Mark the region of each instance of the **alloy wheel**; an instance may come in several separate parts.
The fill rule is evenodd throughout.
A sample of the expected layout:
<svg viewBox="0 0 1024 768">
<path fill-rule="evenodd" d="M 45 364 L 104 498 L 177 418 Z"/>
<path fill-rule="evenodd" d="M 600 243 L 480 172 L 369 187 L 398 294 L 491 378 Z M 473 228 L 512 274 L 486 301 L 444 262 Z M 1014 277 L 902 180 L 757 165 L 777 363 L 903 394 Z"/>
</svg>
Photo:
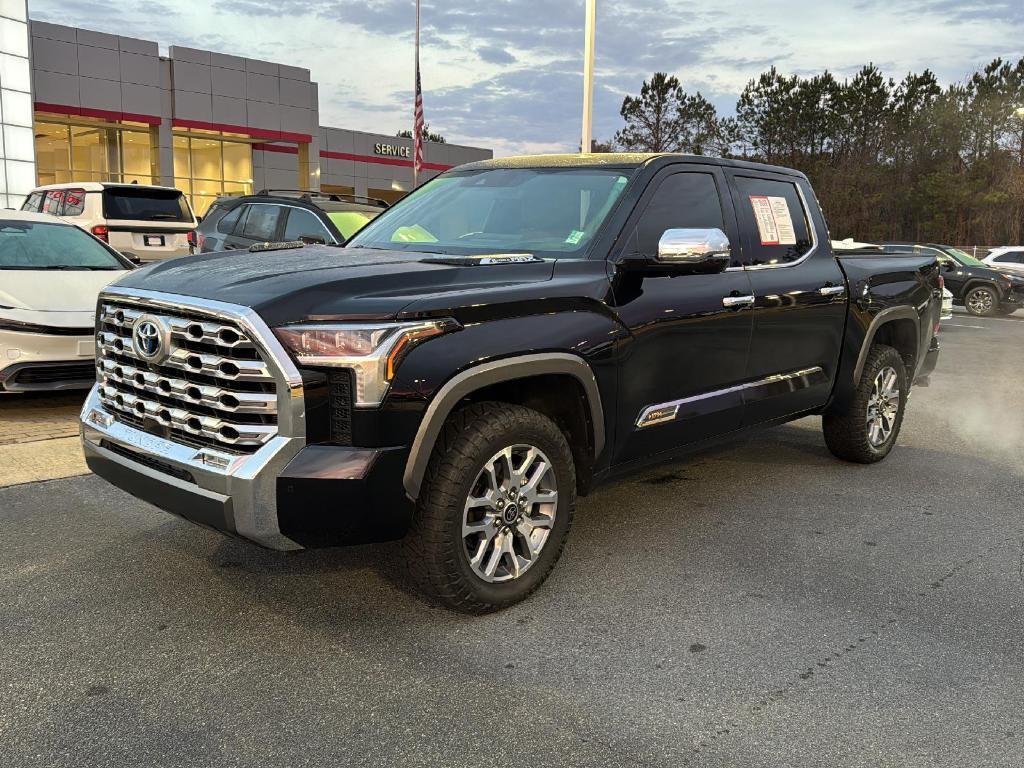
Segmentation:
<svg viewBox="0 0 1024 768">
<path fill-rule="evenodd" d="M 976 289 L 968 298 L 968 308 L 975 314 L 984 314 L 992 310 L 995 304 L 995 296 L 989 289 Z"/>
<path fill-rule="evenodd" d="M 875 377 L 871 394 L 868 400 L 866 421 L 869 441 L 874 448 L 881 448 L 892 434 L 900 407 L 900 392 L 897 371 L 891 366 L 886 366 Z"/>
<path fill-rule="evenodd" d="M 518 578 L 536 563 L 552 531 L 556 515 L 558 496 L 554 466 L 545 454 L 535 446 L 521 444 L 504 448 L 488 460 L 475 479 L 465 503 L 462 528 L 464 550 L 473 571 L 482 580 L 493 583 L 509 581 Z"/>
</svg>

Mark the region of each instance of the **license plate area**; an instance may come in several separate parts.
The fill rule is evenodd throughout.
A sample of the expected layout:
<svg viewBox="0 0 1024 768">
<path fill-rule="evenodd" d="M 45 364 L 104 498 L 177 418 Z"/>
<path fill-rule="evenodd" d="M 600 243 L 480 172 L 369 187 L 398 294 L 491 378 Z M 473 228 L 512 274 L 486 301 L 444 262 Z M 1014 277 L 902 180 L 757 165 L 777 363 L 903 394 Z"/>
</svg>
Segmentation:
<svg viewBox="0 0 1024 768">
<path fill-rule="evenodd" d="M 143 235 L 143 244 L 148 247 L 163 247 L 165 244 L 165 239 L 164 235 Z"/>
</svg>

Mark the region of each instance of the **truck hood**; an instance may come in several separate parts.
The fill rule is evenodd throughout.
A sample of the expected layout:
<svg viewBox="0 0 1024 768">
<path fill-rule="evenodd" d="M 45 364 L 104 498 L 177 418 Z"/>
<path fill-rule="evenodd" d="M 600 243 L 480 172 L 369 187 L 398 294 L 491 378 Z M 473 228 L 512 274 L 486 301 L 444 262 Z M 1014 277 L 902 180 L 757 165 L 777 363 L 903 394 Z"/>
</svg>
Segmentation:
<svg viewBox="0 0 1024 768">
<path fill-rule="evenodd" d="M 308 246 L 304 248 L 259 252 L 231 252 L 188 257 L 157 263 L 130 273 L 116 284 L 121 287 L 168 293 L 241 305 L 255 309 L 271 326 L 306 320 L 354 319 L 383 320 L 396 318 L 409 304 L 443 294 L 451 297 L 452 306 L 458 306 L 458 293 L 472 293 L 472 303 L 480 303 L 482 291 L 502 291 L 551 280 L 555 262 L 542 260 L 488 265 L 477 259 L 416 252 L 322 246 Z"/>
<path fill-rule="evenodd" d="M 107 284 L 128 273 L 118 270 L 27 270 L 13 269 L 0 271 L 0 305 L 16 309 L 50 312 L 85 312 L 94 313 L 98 294 Z"/>
</svg>

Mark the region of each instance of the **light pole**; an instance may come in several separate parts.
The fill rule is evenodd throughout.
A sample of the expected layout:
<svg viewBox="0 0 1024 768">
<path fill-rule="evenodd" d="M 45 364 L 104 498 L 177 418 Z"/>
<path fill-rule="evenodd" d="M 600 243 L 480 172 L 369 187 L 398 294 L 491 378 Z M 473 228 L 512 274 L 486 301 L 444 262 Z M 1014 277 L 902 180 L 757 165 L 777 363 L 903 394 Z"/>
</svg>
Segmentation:
<svg viewBox="0 0 1024 768">
<path fill-rule="evenodd" d="M 593 84 L 595 49 L 596 12 L 596 0 L 585 0 L 586 9 L 584 59 L 584 84 L 582 130 L 581 153 L 588 153 L 592 151 L 593 92 Z"/>
</svg>

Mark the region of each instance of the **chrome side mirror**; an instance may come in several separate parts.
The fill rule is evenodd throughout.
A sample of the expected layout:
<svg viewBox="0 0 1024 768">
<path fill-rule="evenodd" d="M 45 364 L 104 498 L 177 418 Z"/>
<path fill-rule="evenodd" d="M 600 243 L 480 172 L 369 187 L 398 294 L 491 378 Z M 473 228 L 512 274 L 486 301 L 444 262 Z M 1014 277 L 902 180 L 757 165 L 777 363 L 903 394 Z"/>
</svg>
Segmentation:
<svg viewBox="0 0 1024 768">
<path fill-rule="evenodd" d="M 731 246 L 728 238 L 722 230 L 716 228 L 702 229 L 667 229 L 659 240 L 657 261 L 666 265 L 672 264 L 726 268 L 731 258 Z"/>
</svg>

